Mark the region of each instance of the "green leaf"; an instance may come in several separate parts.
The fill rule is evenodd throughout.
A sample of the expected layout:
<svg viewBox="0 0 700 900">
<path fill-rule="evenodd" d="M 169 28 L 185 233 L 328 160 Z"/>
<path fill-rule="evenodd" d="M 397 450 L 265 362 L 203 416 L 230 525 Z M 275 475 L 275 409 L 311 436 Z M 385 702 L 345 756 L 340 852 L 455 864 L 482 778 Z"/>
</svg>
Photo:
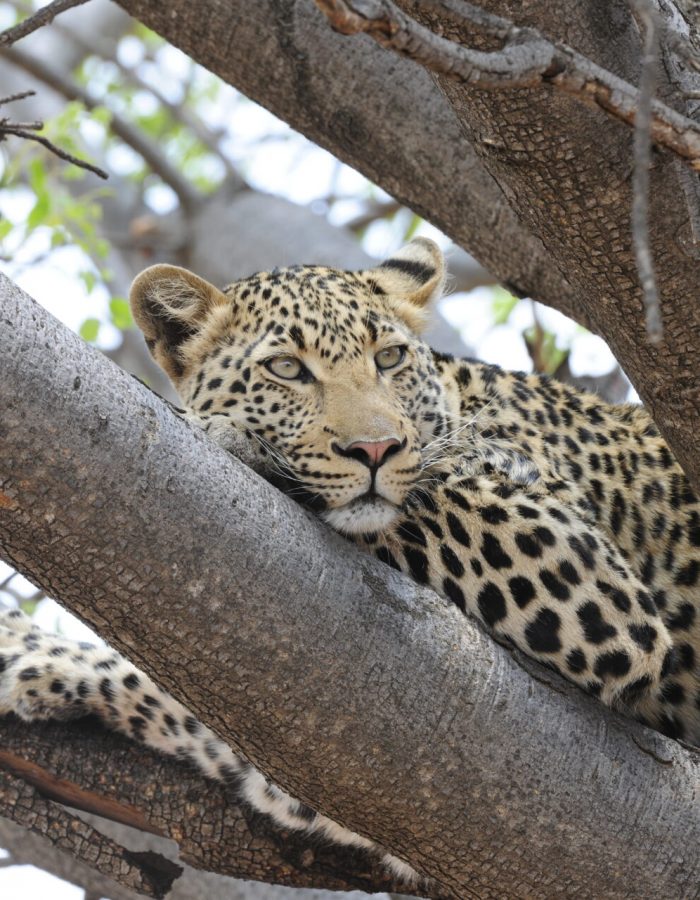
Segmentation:
<svg viewBox="0 0 700 900">
<path fill-rule="evenodd" d="M 61 175 L 62 181 L 80 181 L 85 179 L 88 174 L 86 170 L 75 165 L 71 164 L 65 166 L 62 170 Z"/>
<path fill-rule="evenodd" d="M 38 606 L 38 602 L 34 600 L 28 599 L 23 599 L 19 601 L 19 608 L 28 616 L 33 616 Z"/>
<path fill-rule="evenodd" d="M 92 293 L 96 284 L 97 279 L 95 273 L 90 270 L 83 270 L 78 273 L 86 288 L 88 294 Z M 87 340 L 94 340 L 94 336 L 93 338 L 84 338 Z M 86 320 L 90 322 L 95 320 Z M 81 330 L 81 335 L 84 337 Z"/>
<path fill-rule="evenodd" d="M 499 287 L 493 290 L 492 310 L 494 317 L 494 325 L 502 325 L 506 323 L 518 302 L 518 298 L 515 297 L 506 290 Z"/>
<path fill-rule="evenodd" d="M 35 204 L 28 216 L 27 221 L 27 230 L 29 233 L 45 222 L 50 210 L 50 201 L 48 193 L 44 193 L 38 196 Z"/>
<path fill-rule="evenodd" d="M 27 166 L 29 183 L 37 196 L 46 193 L 47 184 L 46 183 L 46 172 L 43 159 L 35 158 Z"/>
<path fill-rule="evenodd" d="M 58 247 L 63 246 L 68 242 L 68 236 L 61 228 L 57 228 L 53 230 L 51 237 L 51 248 L 54 249 Z"/>
<path fill-rule="evenodd" d="M 88 318 L 81 324 L 79 331 L 80 336 L 87 342 L 94 342 L 97 338 L 99 332 L 100 324 L 99 320 L 94 318 Z"/>
<path fill-rule="evenodd" d="M 0 241 L 4 240 L 11 232 L 13 228 L 13 223 L 7 219 L 0 219 Z"/>
<path fill-rule="evenodd" d="M 90 112 L 92 119 L 107 128 L 111 122 L 113 115 L 111 110 L 104 106 L 95 106 Z"/>
<path fill-rule="evenodd" d="M 132 33 L 144 43 L 149 50 L 156 51 L 165 44 L 165 41 L 157 34 L 139 22 L 135 22 Z"/>
<path fill-rule="evenodd" d="M 110 300 L 109 306 L 110 314 L 112 322 L 117 328 L 123 331 L 130 328 L 134 325 L 129 304 L 127 300 L 121 297 L 116 297 Z"/>
</svg>

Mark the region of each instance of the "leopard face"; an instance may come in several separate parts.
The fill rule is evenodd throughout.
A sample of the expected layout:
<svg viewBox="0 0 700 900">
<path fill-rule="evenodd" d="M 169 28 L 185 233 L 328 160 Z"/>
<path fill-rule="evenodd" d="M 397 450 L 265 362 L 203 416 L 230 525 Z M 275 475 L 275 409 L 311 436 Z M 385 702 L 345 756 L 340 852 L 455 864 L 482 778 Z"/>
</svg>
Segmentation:
<svg viewBox="0 0 700 900">
<path fill-rule="evenodd" d="M 451 426 L 448 402 L 429 349 L 418 337 L 429 303 L 442 289 L 444 270 L 441 254 L 434 243 L 419 238 L 377 268 L 359 272 L 300 266 L 254 275 L 220 291 L 188 271 L 165 265 L 148 268 L 134 283 L 131 297 L 133 312 L 156 359 L 173 380 L 185 406 L 222 427 L 242 429 L 258 438 L 268 453 L 280 487 L 318 512 L 335 529 L 352 535 L 384 530 L 397 518 L 412 492 L 420 488 L 425 449 Z"/>
</svg>

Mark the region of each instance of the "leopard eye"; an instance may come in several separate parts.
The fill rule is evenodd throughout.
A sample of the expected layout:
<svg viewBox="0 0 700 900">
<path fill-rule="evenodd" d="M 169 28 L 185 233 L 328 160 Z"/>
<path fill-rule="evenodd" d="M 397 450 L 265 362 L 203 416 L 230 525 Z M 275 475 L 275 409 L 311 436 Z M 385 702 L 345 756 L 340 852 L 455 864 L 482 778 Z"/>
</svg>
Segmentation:
<svg viewBox="0 0 700 900">
<path fill-rule="evenodd" d="M 287 355 L 277 356 L 267 360 L 264 364 L 269 371 L 278 377 L 289 380 L 299 379 L 307 371 L 301 361 L 294 357 Z"/>
<path fill-rule="evenodd" d="M 387 370 L 397 366 L 404 360 L 406 353 L 406 348 L 400 345 L 397 345 L 381 349 L 375 356 L 375 362 L 379 370 Z"/>
</svg>

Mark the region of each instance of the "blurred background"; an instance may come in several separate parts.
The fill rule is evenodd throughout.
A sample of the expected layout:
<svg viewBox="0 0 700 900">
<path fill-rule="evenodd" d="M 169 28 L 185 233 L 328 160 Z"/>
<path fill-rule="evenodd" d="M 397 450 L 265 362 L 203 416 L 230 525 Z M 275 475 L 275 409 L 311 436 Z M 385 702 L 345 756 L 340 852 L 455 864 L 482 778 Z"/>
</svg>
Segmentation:
<svg viewBox="0 0 700 900">
<path fill-rule="evenodd" d="M 445 249 L 451 274 L 448 294 L 439 304 L 427 339 L 437 349 L 522 370 L 545 372 L 599 392 L 612 401 L 638 399 L 605 343 L 556 311 L 508 294 L 474 259 L 357 172 L 337 160 L 134 21 L 107 0 L 96 0 L 56 18 L 54 23 L 0 53 L 0 116 L 16 123 L 45 122 L 44 134 L 58 147 L 107 171 L 107 181 L 57 157 L 37 143 L 10 136 L 0 143 L 0 269 L 73 330 L 166 397 L 174 398 L 167 381 L 152 364 L 138 330 L 134 329 L 126 299 L 131 279 L 144 267 L 159 261 L 183 265 L 219 285 L 273 266 L 308 262 L 360 269 L 388 255 L 415 235 L 430 236 Z M 84 870 L 45 858 L 46 872 L 24 863 L 38 859 L 33 839 L 0 818 L 0 886 L 2 900 L 83 900 L 133 898 L 127 889 L 86 883 Z M 89 630 L 10 568 L 0 562 L 0 609 L 20 605 L 41 627 L 85 639 Z M 198 874 L 179 884 L 175 897 L 322 899 L 325 893 L 273 888 Z M 0 32 L 44 4 L 0 1 Z M 5 99 L 29 90 L 36 95 L 18 100 Z"/>
</svg>

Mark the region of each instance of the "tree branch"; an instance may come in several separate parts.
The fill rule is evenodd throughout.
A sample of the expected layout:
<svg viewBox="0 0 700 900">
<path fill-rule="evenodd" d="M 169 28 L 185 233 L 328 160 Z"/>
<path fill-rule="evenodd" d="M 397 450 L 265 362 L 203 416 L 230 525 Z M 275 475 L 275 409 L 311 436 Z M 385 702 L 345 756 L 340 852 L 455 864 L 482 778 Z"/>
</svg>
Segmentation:
<svg viewBox="0 0 700 900">
<path fill-rule="evenodd" d="M 90 863 L 100 874 L 109 876 L 144 895 L 156 898 L 164 898 L 182 869 L 167 860 L 132 854 L 57 804 L 12 772 L 2 771 L 0 775 L 0 814 L 11 819 L 34 833 L 50 837 L 57 845 L 70 852 L 79 860 Z"/>
<path fill-rule="evenodd" d="M 108 178 L 107 173 L 99 167 L 78 158 L 59 148 L 46 138 L 33 132 L 43 129 L 44 125 L 41 121 L 13 123 L 5 117 L 0 119 L 0 142 L 8 135 L 13 135 L 27 140 L 31 140 L 39 143 L 58 157 L 79 167 L 90 171 L 104 179 Z M 29 90 L 6 97 L 0 98 L 0 106 L 35 95 L 35 91 Z"/>
<path fill-rule="evenodd" d="M 0 753 L 0 814 L 42 835 L 118 883 L 149 896 L 162 896 L 180 876 L 182 869 L 165 856 L 165 844 L 148 840 L 147 833 L 177 841 L 180 861 L 196 868 L 230 876 L 298 887 L 318 887 L 336 890 L 388 891 L 400 888 L 365 852 L 315 843 L 312 847 L 305 838 L 274 827 L 268 819 L 241 805 L 232 790 L 205 780 L 184 763 L 166 759 L 92 724 L 27 724 L 15 719 L 0 719 L 3 749 Z M 75 817 L 66 806 L 96 814 L 144 831 L 143 846 L 147 853 L 139 856 Z"/>
<path fill-rule="evenodd" d="M 554 48 L 540 35 L 517 28 L 510 23 L 503 28 L 503 20 L 488 16 L 479 9 L 478 18 L 481 26 L 493 21 L 498 37 L 507 37 L 504 47 L 495 52 L 484 52 L 457 45 L 421 26 L 387 0 L 358 0 L 354 3 L 343 0 L 316 0 L 316 4 L 326 16 L 333 29 L 344 35 L 368 34 L 381 45 L 396 52 L 433 71 L 483 89 L 521 88 L 537 86 L 554 61 Z M 464 18 L 473 21 L 468 13 L 466 4 Z"/>
<path fill-rule="evenodd" d="M 168 411 L 153 395 L 63 328 L 6 280 L 1 280 L 3 327 L 0 331 L 0 401 L 3 411 L 3 469 L 0 478 L 0 545 L 3 557 L 63 602 L 138 663 L 280 785 L 325 814 L 372 838 L 438 881 L 449 896 L 492 895 L 508 883 L 514 897 L 531 896 L 544 882 L 553 893 L 576 890 L 582 898 L 599 897 L 602 882 L 609 898 L 641 894 L 681 897 L 698 883 L 700 864 L 695 848 L 700 840 L 694 757 L 672 742 L 618 717 L 563 683 L 533 681 L 506 652 L 433 594 L 347 544 Z M 617 778 L 605 777 L 611 760 L 616 759 Z"/>
<path fill-rule="evenodd" d="M 295 3 L 261 0 L 253 5 L 237 0 L 226 5 L 224 18 L 219 17 L 222 8 L 214 5 L 201 9 L 204 19 L 190 5 L 179 4 L 176 17 L 169 16 L 167 5 L 138 0 L 122 0 L 121 5 L 217 74 L 343 160 L 349 163 L 412 209 L 427 218 L 469 251 L 499 279 L 566 312 L 584 324 L 592 324 L 572 295 L 566 279 L 552 264 L 547 249 L 531 235 L 509 208 L 503 195 L 464 140 L 452 111 L 428 75 L 405 61 L 393 58 L 371 43 L 353 45 L 333 33 L 310 0 Z M 413 120 L 417 109 L 427 111 L 420 130 Z M 373 103 L 355 104 L 354 97 L 374 97 Z M 277 77 L 269 78 L 265 71 L 273 68 Z M 455 177 L 458 169 L 468 177 Z"/>
<path fill-rule="evenodd" d="M 95 894 L 99 898 L 109 898 L 113 900 L 140 900 L 141 896 L 131 889 L 96 871 L 94 867 L 77 859 L 69 850 L 62 850 L 47 837 L 27 829 L 8 818 L 0 818 L 0 846 L 10 853 L 15 866 L 33 865 L 62 880 Z M 140 849 L 154 849 L 148 846 L 154 842 L 157 851 L 164 844 L 171 846 L 170 842 L 153 838 L 143 834 L 140 841 Z M 104 825 L 103 820 L 93 819 L 98 828 L 108 827 L 116 832 L 120 829 L 127 839 L 140 834 L 123 826 Z M 4 804 L 5 786 L 4 776 L 0 772 L 0 807 Z M 179 893 L 179 900 L 195 900 L 195 894 L 189 896 Z M 184 879 L 190 880 L 187 875 L 175 882 L 178 891 Z M 177 900 L 177 895 L 172 892 L 169 900 Z M 212 896 L 209 900 L 224 900 Z M 130 849 L 138 849 L 134 843 Z"/>
<path fill-rule="evenodd" d="M 476 51 L 441 37 L 424 27 L 387 0 L 316 0 L 316 4 L 326 16 L 334 29 L 345 35 L 367 33 L 379 43 L 439 74 L 477 88 L 489 90 L 518 89 L 550 85 L 589 103 L 593 102 L 612 116 L 632 125 L 636 120 L 640 96 L 638 90 L 569 47 L 551 42 L 534 29 L 517 28 L 512 22 L 488 14 L 465 3 L 459 3 L 459 16 L 452 0 L 444 0 L 439 4 L 465 25 L 471 24 L 493 37 L 507 37 L 501 50 L 490 52 Z M 688 161 L 694 170 L 700 171 L 700 126 L 659 101 L 652 101 L 649 128 L 653 141 Z"/>
<path fill-rule="evenodd" d="M 644 46 L 639 87 L 638 109 L 635 126 L 634 147 L 634 162 L 632 208 L 632 228 L 637 266 L 646 312 L 646 326 L 649 339 L 656 344 L 662 339 L 663 331 L 660 304 L 649 238 L 649 194 L 650 184 L 652 107 L 658 61 L 658 24 L 650 0 L 632 0 L 644 30 Z"/>
<path fill-rule="evenodd" d="M 84 4 L 88 0 L 54 0 L 17 25 L 0 33 L 0 47 L 9 46 L 43 26 L 52 22 L 57 15 L 74 7 Z"/>
</svg>

